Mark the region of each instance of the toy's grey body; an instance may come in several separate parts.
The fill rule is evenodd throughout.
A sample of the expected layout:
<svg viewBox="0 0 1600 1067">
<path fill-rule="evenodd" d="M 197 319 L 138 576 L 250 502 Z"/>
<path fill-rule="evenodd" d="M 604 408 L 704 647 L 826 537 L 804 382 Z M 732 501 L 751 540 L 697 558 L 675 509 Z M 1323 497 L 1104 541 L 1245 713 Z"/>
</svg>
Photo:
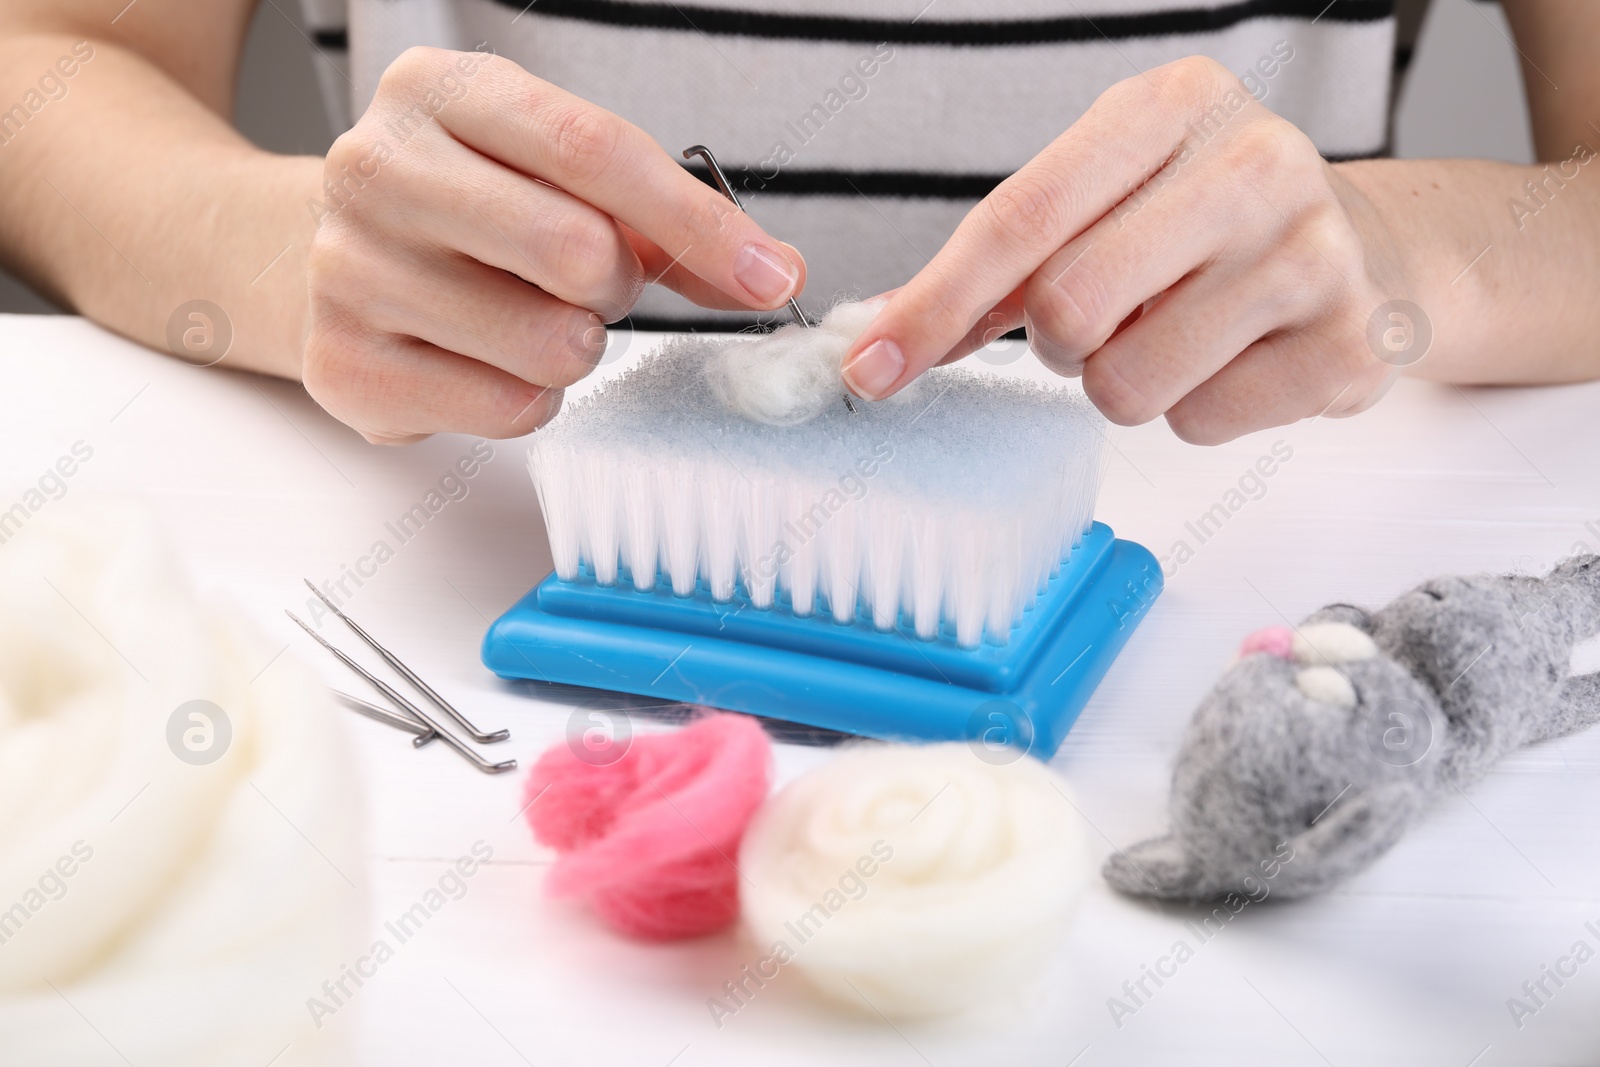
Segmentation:
<svg viewBox="0 0 1600 1067">
<path fill-rule="evenodd" d="M 1500 758 L 1522 745 L 1563 735 L 1600 720 L 1600 673 L 1570 676 L 1573 645 L 1600 632 L 1600 555 L 1569 558 L 1544 578 L 1513 576 L 1444 577 L 1426 582 L 1376 612 L 1335 604 L 1310 615 L 1298 629 L 1252 635 L 1245 655 L 1225 674 L 1197 711 L 1177 759 L 1170 805 L 1171 833 L 1112 856 L 1103 872 L 1113 886 L 1132 895 L 1198 900 L 1255 892 L 1269 869 L 1273 894 L 1289 897 L 1319 892 L 1367 865 L 1390 847 L 1436 796 L 1476 781 Z"/>
</svg>

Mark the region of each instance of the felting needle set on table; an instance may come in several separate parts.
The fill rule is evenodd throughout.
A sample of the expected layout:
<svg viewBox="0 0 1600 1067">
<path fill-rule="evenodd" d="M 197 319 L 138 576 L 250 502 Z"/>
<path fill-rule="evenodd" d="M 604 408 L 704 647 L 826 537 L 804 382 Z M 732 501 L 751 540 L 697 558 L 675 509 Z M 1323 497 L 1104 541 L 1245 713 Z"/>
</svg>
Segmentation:
<svg viewBox="0 0 1600 1067">
<path fill-rule="evenodd" d="M 516 769 L 516 760 L 490 762 L 458 738 L 432 716 L 331 643 L 292 612 L 285 611 L 287 615 L 320 645 L 390 702 L 392 709 L 379 706 L 338 691 L 333 694 L 343 704 L 360 714 L 415 735 L 412 742 L 418 748 L 440 739 L 478 769 L 486 773 L 499 773 Z M 466 732 L 473 741 L 484 744 L 506 741 L 510 735 L 508 730 L 482 731 L 349 616 L 308 578 L 303 582 L 322 604 L 419 694 Z"/>
</svg>

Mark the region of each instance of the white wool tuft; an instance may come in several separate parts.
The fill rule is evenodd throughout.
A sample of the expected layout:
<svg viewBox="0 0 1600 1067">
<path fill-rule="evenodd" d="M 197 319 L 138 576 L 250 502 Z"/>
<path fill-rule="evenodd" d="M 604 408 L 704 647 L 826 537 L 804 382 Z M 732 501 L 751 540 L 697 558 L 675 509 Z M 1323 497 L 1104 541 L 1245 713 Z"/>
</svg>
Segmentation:
<svg viewBox="0 0 1600 1067">
<path fill-rule="evenodd" d="M 362 882 L 359 804 L 326 690 L 316 679 L 235 615 L 198 604 L 179 577 L 148 513 L 129 502 L 77 497 L 48 505 L 0 548 L 0 811 L 0 909 L 20 901 L 33 910 L 0 949 L 0 1033 L 7 1063 L 76 1064 L 104 1052 L 75 1010 L 106 1033 L 129 1062 L 173 1066 L 268 1062 L 292 1043 L 285 1065 L 348 1063 L 347 1027 L 315 1028 L 305 1002 L 366 946 L 363 894 L 341 878 Z M 215 762 L 191 766 L 168 749 L 168 722 L 179 706 L 200 698 L 215 703 L 231 724 L 231 741 Z M 67 870 L 60 893 L 40 879 Z"/>
<path fill-rule="evenodd" d="M 1295 632 L 1292 645 L 1294 659 L 1299 663 L 1310 666 L 1324 666 L 1373 658 L 1378 654 L 1378 649 L 1370 635 L 1351 624 L 1343 622 L 1324 622 L 1303 625 Z"/>
<path fill-rule="evenodd" d="M 706 360 L 706 374 L 716 394 L 730 410 L 754 421 L 773 426 L 791 426 L 811 421 L 831 406 L 842 405 L 847 389 L 841 377 L 842 360 L 850 345 L 871 322 L 882 306 L 882 301 L 839 304 L 813 328 L 792 323 L 758 339 L 734 341 L 722 347 Z"/>
<path fill-rule="evenodd" d="M 794 953 L 787 962 L 828 997 L 870 1016 L 913 1017 L 942 1014 L 1005 998 L 1033 975 L 1059 943 L 1081 891 L 1095 873 L 1084 832 L 1064 782 L 1032 757 L 997 766 L 978 760 L 965 744 L 859 747 L 792 782 L 764 805 L 748 829 L 740 851 L 742 907 L 745 921 L 757 945 L 783 941 Z"/>
<path fill-rule="evenodd" d="M 681 597 L 703 592 L 723 604 L 742 594 L 756 610 L 780 608 L 802 617 L 826 612 L 832 619 L 970 647 L 1003 643 L 1090 524 L 1105 462 L 1103 419 L 1075 386 L 1042 384 L 951 367 L 935 368 L 893 401 L 844 407 L 836 381 L 801 404 L 799 391 L 761 398 L 762 411 L 790 416 L 821 406 L 811 420 L 783 426 L 732 412 L 705 378 L 705 363 L 732 358 L 714 341 L 694 336 L 669 343 L 570 408 L 534 436 L 529 458 L 559 579 L 611 585 L 626 581 L 642 592 L 664 584 Z M 808 333 L 842 337 L 870 318 L 870 307 L 844 304 Z M 789 344 L 781 330 L 776 341 L 740 342 L 732 350 Z"/>
<path fill-rule="evenodd" d="M 1296 675 L 1296 685 L 1303 694 L 1311 699 L 1341 707 L 1354 707 L 1358 700 L 1351 681 L 1333 666 L 1312 666 L 1300 670 Z"/>
</svg>

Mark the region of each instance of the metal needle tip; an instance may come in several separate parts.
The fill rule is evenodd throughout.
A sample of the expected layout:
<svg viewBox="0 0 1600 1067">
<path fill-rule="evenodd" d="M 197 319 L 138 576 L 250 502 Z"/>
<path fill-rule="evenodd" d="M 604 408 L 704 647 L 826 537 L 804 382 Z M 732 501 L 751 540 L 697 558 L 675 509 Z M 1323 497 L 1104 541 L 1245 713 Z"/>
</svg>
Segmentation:
<svg viewBox="0 0 1600 1067">
<path fill-rule="evenodd" d="M 335 651 L 329 642 L 291 611 L 285 610 L 285 614 L 321 645 L 331 651 Z"/>
</svg>

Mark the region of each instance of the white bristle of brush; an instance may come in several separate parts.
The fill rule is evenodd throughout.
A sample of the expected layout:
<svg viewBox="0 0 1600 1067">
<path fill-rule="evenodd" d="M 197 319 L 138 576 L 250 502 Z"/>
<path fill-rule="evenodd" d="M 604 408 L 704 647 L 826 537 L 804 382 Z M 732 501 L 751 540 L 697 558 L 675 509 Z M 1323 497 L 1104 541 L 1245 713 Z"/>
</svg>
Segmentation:
<svg viewBox="0 0 1600 1067">
<path fill-rule="evenodd" d="M 528 460 L 547 526 L 555 572 L 564 581 L 578 580 L 586 569 L 600 585 L 630 582 L 641 591 L 664 585 L 681 597 L 703 588 L 719 603 L 745 594 L 757 610 L 784 610 L 887 630 L 902 625 L 924 640 L 948 634 L 962 647 L 1004 642 L 1091 523 L 1105 460 L 1103 420 L 1079 393 L 945 367 L 931 372 L 895 401 L 831 410 L 804 426 L 758 425 L 730 412 L 705 388 L 703 369 L 719 343 L 691 338 L 670 346 L 576 405 L 535 436 Z"/>
</svg>

